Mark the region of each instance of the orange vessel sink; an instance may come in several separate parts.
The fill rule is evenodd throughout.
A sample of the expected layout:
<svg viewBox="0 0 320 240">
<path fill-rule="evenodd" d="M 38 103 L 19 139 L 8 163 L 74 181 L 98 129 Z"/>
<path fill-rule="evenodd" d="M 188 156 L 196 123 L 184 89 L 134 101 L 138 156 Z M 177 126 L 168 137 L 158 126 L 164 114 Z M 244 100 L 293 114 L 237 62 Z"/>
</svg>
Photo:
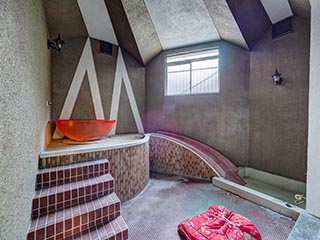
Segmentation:
<svg viewBox="0 0 320 240">
<path fill-rule="evenodd" d="M 116 121 L 117 120 L 55 120 L 55 122 L 58 128 L 61 132 L 63 134 L 69 138 L 75 141 L 82 142 L 97 140 L 102 138 L 106 136 L 112 129 Z"/>
</svg>

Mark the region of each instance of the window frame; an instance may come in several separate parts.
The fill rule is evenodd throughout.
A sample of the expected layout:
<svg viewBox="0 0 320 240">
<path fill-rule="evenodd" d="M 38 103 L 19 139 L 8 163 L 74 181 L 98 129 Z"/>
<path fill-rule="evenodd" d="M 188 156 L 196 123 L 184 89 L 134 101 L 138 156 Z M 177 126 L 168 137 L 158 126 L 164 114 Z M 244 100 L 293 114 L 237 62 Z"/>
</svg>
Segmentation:
<svg viewBox="0 0 320 240">
<path fill-rule="evenodd" d="M 213 47 L 209 48 L 205 48 L 189 51 L 179 52 L 177 53 L 167 54 L 164 59 L 165 71 L 164 93 L 165 98 L 166 97 L 177 96 L 185 96 L 215 94 L 219 94 L 220 92 L 220 61 L 219 57 L 220 55 L 220 51 L 219 47 Z M 190 64 L 190 82 L 192 85 L 192 62 L 195 62 L 209 60 L 213 60 L 215 59 L 219 60 L 218 61 L 218 66 L 217 75 L 218 73 L 217 82 L 217 87 L 216 91 L 208 92 L 198 92 L 192 93 L 192 88 L 190 85 L 190 91 L 186 93 L 174 94 L 169 94 L 167 93 L 168 81 L 168 66 L 175 66 L 185 64 Z M 217 50 L 218 54 L 215 56 L 209 56 L 205 57 L 186 60 L 183 60 L 170 63 L 167 62 L 169 57 L 175 57 L 196 53 L 194 54 L 199 54 L 207 52 L 213 50 Z"/>
</svg>

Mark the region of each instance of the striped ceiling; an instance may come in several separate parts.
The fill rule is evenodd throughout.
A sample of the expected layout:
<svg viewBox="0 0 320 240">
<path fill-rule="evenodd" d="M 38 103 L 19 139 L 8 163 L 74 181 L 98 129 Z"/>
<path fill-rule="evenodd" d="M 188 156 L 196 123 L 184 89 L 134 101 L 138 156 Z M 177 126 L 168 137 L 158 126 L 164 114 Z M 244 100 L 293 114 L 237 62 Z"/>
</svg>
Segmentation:
<svg viewBox="0 0 320 240">
<path fill-rule="evenodd" d="M 140 62 L 145 65 L 155 56 L 163 50 L 193 45 L 222 39 L 246 49 L 251 49 L 266 30 L 273 24 L 295 14 L 305 18 L 310 16 L 310 6 L 308 0 L 241 0 L 241 4 L 234 0 L 89 0 L 44 0 L 50 35 L 52 39 L 59 32 L 65 40 L 86 36 L 109 42 L 115 45 L 120 45 Z"/>
<path fill-rule="evenodd" d="M 288 0 L 261 0 L 262 3 L 270 19 L 273 24 L 278 22 L 284 19 L 293 15 L 293 13 L 289 4 Z"/>
</svg>

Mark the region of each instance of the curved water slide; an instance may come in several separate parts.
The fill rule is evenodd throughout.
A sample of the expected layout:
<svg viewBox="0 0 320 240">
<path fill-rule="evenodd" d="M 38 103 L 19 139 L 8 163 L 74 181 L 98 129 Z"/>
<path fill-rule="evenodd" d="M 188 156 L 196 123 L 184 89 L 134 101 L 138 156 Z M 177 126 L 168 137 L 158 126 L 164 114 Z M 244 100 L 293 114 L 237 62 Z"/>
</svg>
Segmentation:
<svg viewBox="0 0 320 240">
<path fill-rule="evenodd" d="M 195 140 L 188 137 L 184 136 L 174 133 L 162 131 L 158 131 L 157 133 L 152 133 L 151 136 L 165 139 L 173 142 L 183 147 L 197 155 L 200 159 L 206 163 L 215 173 L 218 176 L 242 185 L 246 184 L 238 175 L 238 168 L 225 156 L 213 148 L 207 145 Z"/>
</svg>

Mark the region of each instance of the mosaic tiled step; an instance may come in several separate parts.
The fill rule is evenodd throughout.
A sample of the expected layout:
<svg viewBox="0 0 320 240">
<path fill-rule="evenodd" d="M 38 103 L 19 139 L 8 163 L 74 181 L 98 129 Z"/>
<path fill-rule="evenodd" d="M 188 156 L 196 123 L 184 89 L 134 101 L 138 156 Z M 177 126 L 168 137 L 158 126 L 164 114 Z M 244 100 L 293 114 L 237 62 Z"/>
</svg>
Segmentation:
<svg viewBox="0 0 320 240">
<path fill-rule="evenodd" d="M 107 223 L 115 219 L 120 216 L 120 201 L 116 194 L 112 192 L 112 194 L 81 204 L 48 214 L 32 220 L 27 239 L 32 240 L 46 239 L 47 240 L 58 240 L 67 238 L 81 233 L 93 228 Z"/>
<path fill-rule="evenodd" d="M 66 239 L 68 240 L 89 240 L 87 239 L 94 240 L 127 240 L 128 238 L 128 227 L 121 215 L 120 217 L 117 218 L 106 224 L 99 227 L 95 227 L 84 233 L 78 234 L 69 238 Z"/>
<path fill-rule="evenodd" d="M 109 162 L 105 159 L 100 160 L 90 161 L 67 165 L 63 166 L 54 167 L 50 168 L 40 169 L 37 175 L 36 189 L 49 188 L 47 187 L 55 186 L 86 179 L 100 176 L 109 172 Z"/>
<path fill-rule="evenodd" d="M 218 175 L 232 181 L 245 186 L 245 182 L 238 176 L 238 168 L 226 157 L 222 154 L 216 150 L 200 142 L 190 138 L 177 134 L 169 132 L 162 131 L 158 131 L 157 134 L 153 134 L 156 136 L 163 135 L 172 140 L 184 146 L 194 152 L 198 155 L 212 168 L 213 168 Z"/>
<path fill-rule="evenodd" d="M 85 180 L 73 182 L 62 185 L 55 186 L 48 188 L 46 188 L 36 191 L 35 197 L 33 198 L 32 211 L 32 216 L 33 218 L 59 210 L 65 208 L 79 204 L 96 199 L 114 192 L 114 181 L 113 177 L 109 174 L 105 174 L 94 178 L 90 178 Z"/>
</svg>

